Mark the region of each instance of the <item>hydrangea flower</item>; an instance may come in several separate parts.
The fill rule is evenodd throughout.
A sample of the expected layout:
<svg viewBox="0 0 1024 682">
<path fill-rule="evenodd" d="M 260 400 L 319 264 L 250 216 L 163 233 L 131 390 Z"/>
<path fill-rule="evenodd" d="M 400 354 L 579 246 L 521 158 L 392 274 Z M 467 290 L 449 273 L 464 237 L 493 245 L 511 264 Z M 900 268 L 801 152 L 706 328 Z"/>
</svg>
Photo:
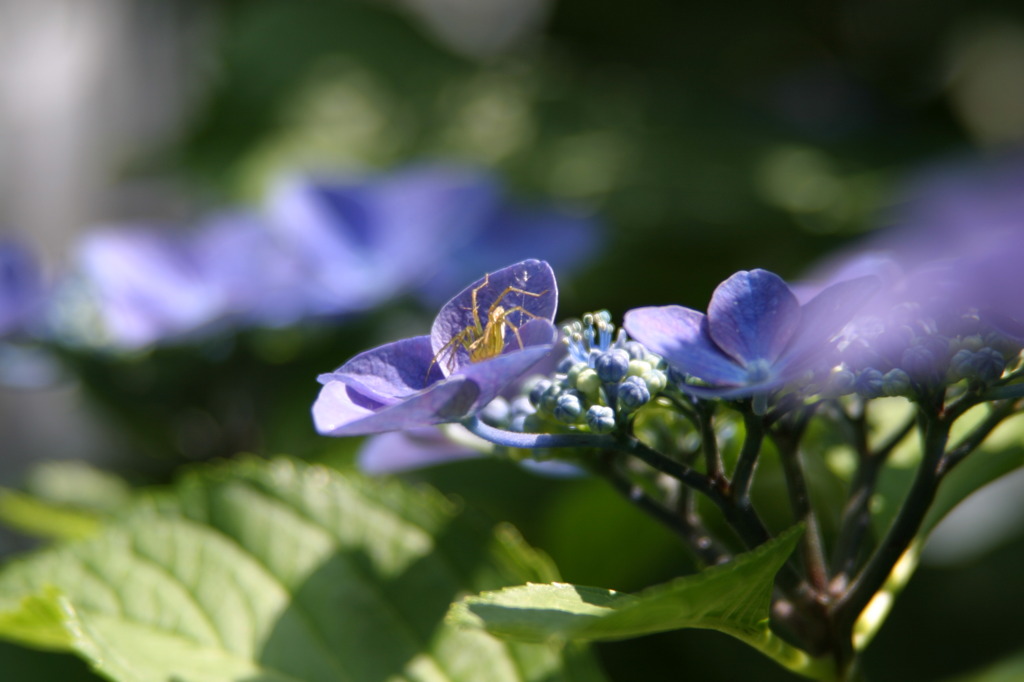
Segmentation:
<svg viewBox="0 0 1024 682">
<path fill-rule="evenodd" d="M 314 286 L 307 276 L 305 264 L 298 253 L 276 235 L 261 217 L 250 213 L 226 213 L 209 217 L 192 235 L 193 247 L 201 278 L 213 296 L 222 302 L 224 315 L 235 325 L 280 327 L 297 322 L 309 314 L 310 291 Z"/>
<path fill-rule="evenodd" d="M 552 323 L 557 305 L 557 287 L 551 267 L 543 261 L 527 260 L 486 275 L 459 293 L 440 309 L 429 334 L 393 342 L 357 355 L 335 371 L 318 377 L 323 387 L 313 407 L 314 424 L 321 434 L 336 436 L 366 434 L 408 429 L 459 421 L 483 408 L 510 384 L 548 355 L 557 341 L 557 332 Z"/>
<path fill-rule="evenodd" d="M 95 298 L 102 321 L 107 342 L 122 348 L 139 348 L 164 340 L 188 335 L 218 319 L 224 311 L 224 300 L 218 291 L 212 290 L 188 233 L 147 227 L 98 230 L 86 236 L 78 246 L 79 275 Z"/>
<path fill-rule="evenodd" d="M 1024 285 L 1024 270 L 1019 266 L 1024 253 L 1024 156 L 1013 155 L 993 158 L 984 163 L 951 163 L 925 170 L 905 184 L 885 219 L 891 225 L 850 253 L 840 255 L 818 269 L 819 276 L 836 281 L 855 271 L 870 269 L 881 276 L 882 285 L 844 332 L 842 360 L 852 372 L 896 373 L 896 385 L 925 387 L 963 378 L 992 377 L 991 359 L 1000 354 L 1006 362 L 1021 350 L 1024 307 L 1019 292 Z"/>
<path fill-rule="evenodd" d="M 313 282 L 312 313 L 328 314 L 366 309 L 396 295 L 412 290 L 431 304 L 441 304 L 452 290 L 481 270 L 496 268 L 514 259 L 538 255 L 562 267 L 577 265 L 591 256 L 598 238 L 597 226 L 591 218 L 558 206 L 515 206 L 504 195 L 498 179 L 478 168 L 445 164 L 419 164 L 377 176 L 322 178 L 294 177 L 280 184 L 271 199 L 269 209 L 271 223 L 281 240 L 297 251 L 306 266 L 307 277 Z"/>
<path fill-rule="evenodd" d="M 0 238 L 0 336 L 23 331 L 40 311 L 44 293 L 41 273 L 32 253 L 21 244 L 13 239 Z"/>
<path fill-rule="evenodd" d="M 377 177 L 320 178 L 294 177 L 278 185 L 268 206 L 271 225 L 283 241 L 296 250 L 306 266 L 306 273 L 319 295 L 310 302 L 314 313 L 327 314 L 365 309 L 423 282 L 440 266 L 454 246 L 465 242 L 482 221 L 499 195 L 497 185 L 489 179 L 467 169 L 445 166 L 417 166 Z"/>
<path fill-rule="evenodd" d="M 454 249 L 446 259 L 446 265 L 429 278 L 416 292 L 424 301 L 435 304 L 443 303 L 448 293 L 481 269 L 486 270 L 499 267 L 511 260 L 538 257 L 548 262 L 563 275 L 587 263 L 595 256 L 602 238 L 602 231 L 594 219 L 576 207 L 548 204 L 537 206 L 522 206 L 496 197 L 469 239 L 462 243 L 453 243 Z"/>
<path fill-rule="evenodd" d="M 765 269 L 737 272 L 715 289 L 706 315 L 679 305 L 657 306 L 634 309 L 625 313 L 624 326 L 630 336 L 664 359 L 676 371 L 705 382 L 707 386 L 682 385 L 683 389 L 697 395 L 712 397 L 734 398 L 764 395 L 798 380 L 809 370 L 818 368 L 834 346 L 830 343 L 874 289 L 874 278 L 860 278 L 831 285 L 802 305 L 787 284 L 778 276 Z"/>
</svg>

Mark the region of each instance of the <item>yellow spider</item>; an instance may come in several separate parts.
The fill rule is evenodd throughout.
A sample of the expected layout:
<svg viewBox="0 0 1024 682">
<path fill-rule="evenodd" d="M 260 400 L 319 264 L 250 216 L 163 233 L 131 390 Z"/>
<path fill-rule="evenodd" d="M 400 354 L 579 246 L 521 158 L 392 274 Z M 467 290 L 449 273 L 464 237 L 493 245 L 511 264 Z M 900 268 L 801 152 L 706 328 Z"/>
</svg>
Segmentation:
<svg viewBox="0 0 1024 682">
<path fill-rule="evenodd" d="M 530 318 L 539 318 L 521 306 L 504 307 L 500 304 L 506 296 L 513 293 L 536 298 L 543 296 L 548 290 L 537 293 L 530 292 L 520 288 L 508 286 L 497 296 L 488 309 L 484 324 L 479 313 L 478 293 L 489 286 L 489 274 L 485 274 L 483 282 L 471 290 L 471 309 L 474 322 L 452 337 L 433 358 L 428 369 L 428 375 L 436 363 L 444 359 L 449 372 L 455 370 L 456 351 L 460 346 L 467 351 L 470 361 L 475 363 L 501 355 L 505 347 L 505 333 L 506 327 L 512 330 L 519 347 L 523 349 L 523 343 L 519 333 L 519 327 L 513 324 L 508 318 L 512 313 L 518 312 Z"/>
</svg>

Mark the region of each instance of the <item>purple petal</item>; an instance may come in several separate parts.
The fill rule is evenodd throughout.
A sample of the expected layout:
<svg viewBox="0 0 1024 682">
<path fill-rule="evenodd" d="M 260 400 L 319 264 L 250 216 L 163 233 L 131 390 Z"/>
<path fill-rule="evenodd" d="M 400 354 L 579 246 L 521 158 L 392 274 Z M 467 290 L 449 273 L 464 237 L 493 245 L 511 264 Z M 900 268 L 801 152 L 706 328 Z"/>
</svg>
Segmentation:
<svg viewBox="0 0 1024 682">
<path fill-rule="evenodd" d="M 476 407 L 481 408 L 495 398 L 509 385 L 551 354 L 554 350 L 558 335 L 557 331 L 553 325 L 545 320 L 532 320 L 521 328 L 520 333 L 523 338 L 525 348 L 521 350 L 514 350 L 481 362 L 464 364 L 450 378 L 464 378 L 474 383 L 480 389 Z"/>
<path fill-rule="evenodd" d="M 184 336 L 216 320 L 225 311 L 223 298 L 204 275 L 195 257 L 193 246 L 182 233 L 169 230 L 123 228 L 93 232 L 79 243 L 78 257 L 80 272 L 97 296 L 107 331 L 115 344 L 125 347 L 140 347 L 170 338 Z"/>
<path fill-rule="evenodd" d="M 339 382 L 351 387 L 361 394 L 383 404 L 392 404 L 410 396 L 443 378 L 439 367 L 434 358 L 430 345 L 430 337 L 424 335 L 401 340 L 380 346 L 357 355 L 333 372 L 319 376 L 320 383 Z"/>
<path fill-rule="evenodd" d="M 745 370 L 725 354 L 712 342 L 707 330 L 707 318 L 702 313 L 677 305 L 635 308 L 625 313 L 623 326 L 631 337 L 637 340 L 653 352 L 662 356 L 671 365 L 682 372 L 713 384 L 742 385 L 748 376 Z"/>
<path fill-rule="evenodd" d="M 203 274 L 224 298 L 226 310 L 242 322 L 282 326 L 295 323 L 308 312 L 311 288 L 307 269 L 297 255 L 271 231 L 263 221 L 252 215 L 233 213 L 216 215 L 203 223 L 194 238 L 197 262 Z"/>
<path fill-rule="evenodd" d="M 270 206 L 279 234 L 301 253 L 309 266 L 309 276 L 317 279 L 324 293 L 319 304 L 324 313 L 365 308 L 427 279 L 455 247 L 465 242 L 493 210 L 500 194 L 494 179 L 468 168 L 424 164 L 379 177 L 338 178 L 329 180 L 294 179 L 280 186 Z"/>
<path fill-rule="evenodd" d="M 18 241 L 0 235 L 0 336 L 24 328 L 42 311 L 44 289 L 42 275 L 34 254 Z"/>
<path fill-rule="evenodd" d="M 477 402 L 478 390 L 472 382 L 457 378 L 439 382 L 425 390 L 395 404 L 382 406 L 369 401 L 355 388 L 340 381 L 326 381 L 313 407 L 313 418 L 317 431 L 323 435 L 336 436 L 361 435 L 429 426 L 458 420 L 468 415 L 473 405 Z"/>
<path fill-rule="evenodd" d="M 561 274 L 577 269 L 592 259 L 603 239 L 603 233 L 597 221 L 586 214 L 556 205 L 534 206 L 517 206 L 504 205 L 497 206 L 472 239 L 455 250 L 446 266 L 433 276 L 418 292 L 424 299 L 439 306 L 445 302 L 453 291 L 482 271 L 497 268 L 513 260 L 534 257 L 547 261 Z"/>
<path fill-rule="evenodd" d="M 715 289 L 708 310 L 708 324 L 711 338 L 726 353 L 745 366 L 756 360 L 764 360 L 773 364 L 789 342 L 800 321 L 800 308 L 796 298 L 782 279 L 773 273 L 764 270 L 738 271 Z"/>
<path fill-rule="evenodd" d="M 830 349 L 830 343 L 851 320 L 856 313 L 878 290 L 880 281 L 877 277 L 869 276 L 836 283 L 826 288 L 802 307 L 800 325 L 793 342 L 776 365 L 776 374 L 801 371 Z"/>
<path fill-rule="evenodd" d="M 361 470 L 372 475 L 400 472 L 447 462 L 478 457 L 483 453 L 473 449 L 453 443 L 438 429 L 430 428 L 411 431 L 383 433 L 366 440 L 359 452 L 358 463 Z"/>
<path fill-rule="evenodd" d="M 444 306 L 435 319 L 431 333 L 431 342 L 434 354 L 445 373 L 449 374 L 470 363 L 469 353 L 464 346 L 477 340 L 495 328 L 491 325 L 504 324 L 504 335 L 500 345 L 503 349 L 516 349 L 520 347 L 521 334 L 517 337 L 516 330 L 525 326 L 527 322 L 537 319 L 552 322 L 557 308 L 557 287 L 553 271 L 547 263 L 535 260 L 526 260 L 489 274 L 467 287 Z M 505 310 L 499 319 L 489 319 L 500 313 L 499 308 Z"/>
</svg>

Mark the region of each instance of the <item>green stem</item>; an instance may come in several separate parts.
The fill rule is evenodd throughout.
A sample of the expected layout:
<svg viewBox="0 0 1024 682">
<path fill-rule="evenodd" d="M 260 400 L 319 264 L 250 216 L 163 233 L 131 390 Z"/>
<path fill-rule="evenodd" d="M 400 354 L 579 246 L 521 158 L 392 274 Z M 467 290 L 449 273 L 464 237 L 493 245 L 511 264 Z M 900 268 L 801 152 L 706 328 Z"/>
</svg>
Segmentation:
<svg viewBox="0 0 1024 682">
<path fill-rule="evenodd" d="M 727 555 L 699 523 L 695 523 L 689 517 L 675 514 L 645 492 L 643 488 L 629 480 L 622 472 L 616 470 L 610 461 L 606 461 L 594 469 L 611 484 L 614 489 L 635 506 L 655 519 L 681 538 L 698 560 L 707 565 L 716 565 L 728 559 Z"/>
<path fill-rule="evenodd" d="M 749 411 L 744 411 L 744 419 L 746 434 L 730 485 L 730 489 L 737 506 L 746 507 L 750 504 L 749 496 L 753 475 L 764 437 L 764 427 L 761 417 Z"/>
<path fill-rule="evenodd" d="M 828 590 L 828 575 L 824 557 L 823 542 L 817 517 L 813 509 L 799 456 L 799 435 L 781 430 L 776 430 L 771 436 L 779 452 L 783 468 L 790 500 L 791 509 L 796 521 L 805 523 L 806 531 L 801 542 L 804 564 L 810 584 L 818 594 L 826 594 Z"/>
<path fill-rule="evenodd" d="M 947 453 L 940 464 L 940 475 L 944 475 L 978 447 L 1002 421 L 1016 410 L 1017 406 L 1016 401 L 1008 401 L 992 406 L 989 415 Z"/>
<path fill-rule="evenodd" d="M 841 679 L 837 674 L 834 663 L 829 657 L 814 657 L 802 650 L 789 644 L 767 627 L 756 633 L 732 633 L 739 639 L 787 669 L 802 676 L 825 682 L 837 682 Z"/>
<path fill-rule="evenodd" d="M 712 416 L 713 406 L 701 404 L 698 408 L 698 421 L 705 462 L 705 469 L 711 481 L 719 481 L 724 480 L 724 472 L 717 442 L 717 437 L 712 422 Z"/>
<path fill-rule="evenodd" d="M 913 542 L 934 499 L 941 477 L 940 466 L 948 439 L 950 423 L 939 416 L 939 409 L 931 411 L 922 406 L 920 417 L 923 424 L 923 458 L 909 492 L 886 536 L 866 565 L 834 607 L 834 617 L 842 632 L 852 633 L 855 621 L 877 592 L 881 590 L 896 564 Z"/>
<path fill-rule="evenodd" d="M 863 541 L 871 526 L 870 503 L 874 493 L 878 478 L 884 464 L 897 445 L 911 432 L 918 421 L 913 417 L 899 429 L 893 433 L 875 450 L 869 450 L 866 435 L 866 420 L 857 419 L 855 425 L 859 432 L 855 439 L 859 462 L 847 502 L 842 513 L 838 538 L 832 556 L 832 567 L 835 583 L 840 589 L 854 572 Z"/>
</svg>

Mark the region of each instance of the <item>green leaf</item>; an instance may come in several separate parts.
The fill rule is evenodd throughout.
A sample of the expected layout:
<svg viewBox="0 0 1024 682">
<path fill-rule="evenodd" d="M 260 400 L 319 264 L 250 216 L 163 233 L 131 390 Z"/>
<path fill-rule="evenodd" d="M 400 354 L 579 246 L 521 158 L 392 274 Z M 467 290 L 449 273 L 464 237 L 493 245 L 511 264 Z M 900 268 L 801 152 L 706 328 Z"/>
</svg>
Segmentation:
<svg viewBox="0 0 1024 682">
<path fill-rule="evenodd" d="M 449 603 L 461 594 L 529 580 L 550 580 L 554 573 L 548 561 L 526 546 L 511 527 L 492 528 L 433 491 L 353 477 L 287 460 L 268 462 L 249 461 L 201 471 L 184 479 L 172 491 L 145 496 L 121 519 L 87 540 L 54 547 L 8 565 L 0 574 L 0 636 L 32 646 L 72 650 L 90 662 L 101 675 L 120 682 L 289 682 L 481 680 L 601 680 L 592 660 L 577 648 L 500 642 L 483 632 L 454 629 L 442 622 Z"/>
<path fill-rule="evenodd" d="M 976 672 L 950 679 L 946 682 L 1018 682 L 1024 678 L 1024 653 L 1019 653 L 1011 657 Z"/>
<path fill-rule="evenodd" d="M 448 620 L 465 627 L 482 629 L 504 638 L 534 642 L 573 640 L 615 640 L 682 628 L 713 629 L 732 635 L 756 648 L 788 668 L 809 676 L 827 679 L 833 674 L 827 662 L 814 661 L 801 651 L 787 645 L 769 630 L 768 621 L 774 577 L 797 545 L 803 528 L 797 527 L 731 562 L 633 594 L 620 593 L 612 590 L 561 583 L 521 585 L 468 597 L 453 605 Z"/>
<path fill-rule="evenodd" d="M 75 539 L 88 537 L 98 530 L 100 520 L 95 513 L 52 503 L 18 491 L 0 488 L 0 521 L 13 528 L 26 534 L 40 537 L 58 539 Z"/>
<path fill-rule="evenodd" d="M 111 513 L 130 501 L 131 489 L 127 482 L 116 475 L 98 468 L 86 462 L 73 460 L 43 462 L 31 469 L 26 478 L 25 489 L 28 494 L 53 504 L 93 511 L 97 513 Z"/>
<path fill-rule="evenodd" d="M 67 602 L 54 588 L 49 588 L 38 594 L 33 594 L 23 597 L 16 609 L 0 613 L 0 632 L 15 641 L 38 649 L 57 651 L 71 651 L 74 638 L 68 627 L 72 614 Z"/>
</svg>

